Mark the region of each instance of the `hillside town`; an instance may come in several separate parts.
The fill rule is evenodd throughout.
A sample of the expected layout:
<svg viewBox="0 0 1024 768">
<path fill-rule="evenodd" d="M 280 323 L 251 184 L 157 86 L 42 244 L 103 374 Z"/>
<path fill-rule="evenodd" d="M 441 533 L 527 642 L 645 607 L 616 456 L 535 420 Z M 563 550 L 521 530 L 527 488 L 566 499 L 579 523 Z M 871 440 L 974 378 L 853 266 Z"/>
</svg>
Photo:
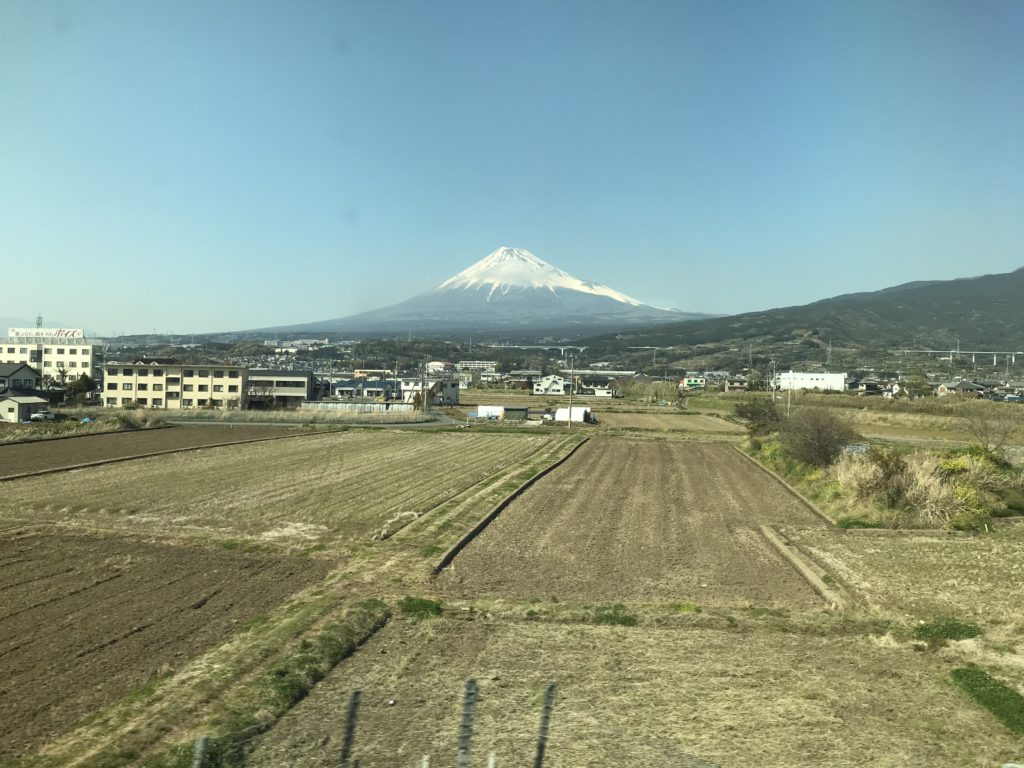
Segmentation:
<svg viewBox="0 0 1024 768">
<path fill-rule="evenodd" d="M 618 369 L 606 361 L 578 367 L 565 348 L 549 347 L 550 357 L 538 368 L 513 369 L 495 360 L 424 360 L 414 366 L 388 368 L 319 366 L 316 359 L 302 358 L 302 353 L 332 347 L 329 339 L 297 339 L 264 343 L 264 353 L 195 362 L 194 349 L 182 348 L 178 357 L 135 354 L 129 357 L 100 339 L 88 338 L 82 328 L 10 328 L 0 347 L 0 414 L 8 423 L 37 420 L 52 407 L 70 403 L 125 409 L 188 410 L 258 410 L 311 408 L 361 412 L 400 411 L 459 405 L 459 391 L 478 389 L 553 397 L 616 398 L 633 383 L 672 382 L 681 397 L 706 391 L 789 390 L 829 392 L 881 398 L 958 397 L 1010 402 L 1024 401 L 1024 379 L 961 376 L 946 378 L 925 374 L 895 375 L 789 370 L 765 377 L 756 371 L 682 371 L 657 375 L 634 369 Z"/>
</svg>

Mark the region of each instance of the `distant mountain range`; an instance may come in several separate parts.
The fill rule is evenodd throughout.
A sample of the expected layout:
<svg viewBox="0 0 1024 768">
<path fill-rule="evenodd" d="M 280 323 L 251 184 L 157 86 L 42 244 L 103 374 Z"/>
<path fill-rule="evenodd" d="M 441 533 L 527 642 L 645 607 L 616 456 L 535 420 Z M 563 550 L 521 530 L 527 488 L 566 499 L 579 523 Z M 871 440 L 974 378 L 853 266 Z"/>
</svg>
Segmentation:
<svg viewBox="0 0 1024 768">
<path fill-rule="evenodd" d="M 1009 273 L 942 281 L 917 281 L 873 292 L 847 294 L 805 305 L 624 331 L 587 340 L 597 349 L 630 346 L 773 344 L 802 342 L 812 348 L 828 344 L 850 348 L 875 349 L 886 348 L 1015 351 L 1024 350 L 1024 267 Z"/>
<path fill-rule="evenodd" d="M 389 307 L 324 321 L 260 330 L 264 333 L 342 333 L 356 335 L 422 333 L 476 334 L 489 333 L 516 334 L 548 332 L 576 335 L 623 328 L 707 317 L 708 315 L 653 307 L 601 284 L 581 280 L 522 249 L 502 247 L 430 291 Z"/>
</svg>

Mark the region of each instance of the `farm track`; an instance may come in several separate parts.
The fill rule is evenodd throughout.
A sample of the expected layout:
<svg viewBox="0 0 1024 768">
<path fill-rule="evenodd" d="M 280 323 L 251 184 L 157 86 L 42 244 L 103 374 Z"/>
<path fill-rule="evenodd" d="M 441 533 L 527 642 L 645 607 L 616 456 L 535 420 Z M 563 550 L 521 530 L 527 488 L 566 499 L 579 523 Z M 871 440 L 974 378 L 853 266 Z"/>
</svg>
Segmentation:
<svg viewBox="0 0 1024 768">
<path fill-rule="evenodd" d="M 692 601 L 701 605 L 756 605 L 795 608 L 821 607 L 821 600 L 756 530 L 760 524 L 821 525 L 821 521 L 774 481 L 750 465 L 728 445 L 594 438 L 569 460 L 512 503 L 436 580 L 440 592 L 459 597 L 601 601 Z"/>
<path fill-rule="evenodd" d="M 162 452 L 293 436 L 303 433 L 288 429 L 235 425 L 211 427 L 178 427 L 122 432 L 113 432 L 51 440 L 0 445 L 0 479 L 23 474 L 67 468 L 89 462 L 108 461 L 136 458 Z"/>
<path fill-rule="evenodd" d="M 70 728 L 80 718 L 107 705 L 148 680 L 165 673 L 217 643 L 237 629 L 240 622 L 251 620 L 327 573 L 326 564 L 297 558 L 246 554 L 194 547 L 160 545 L 128 538 L 40 533 L 0 537 L 0 554 L 7 562 L 18 561 L 18 567 L 0 571 L 0 759 L 14 756 Z"/>
</svg>

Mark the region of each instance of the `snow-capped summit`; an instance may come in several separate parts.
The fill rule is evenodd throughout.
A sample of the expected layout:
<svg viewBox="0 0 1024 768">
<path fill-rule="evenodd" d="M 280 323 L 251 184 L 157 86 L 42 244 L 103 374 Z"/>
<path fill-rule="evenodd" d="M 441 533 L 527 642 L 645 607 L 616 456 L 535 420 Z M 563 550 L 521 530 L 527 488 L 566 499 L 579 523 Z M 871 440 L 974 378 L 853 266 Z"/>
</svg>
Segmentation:
<svg viewBox="0 0 1024 768">
<path fill-rule="evenodd" d="M 600 284 L 581 280 L 546 262 L 525 249 L 501 247 L 432 290 L 391 306 L 337 319 L 274 330 L 353 333 L 362 335 L 416 332 L 471 335 L 480 333 L 531 334 L 543 331 L 575 334 L 696 318 L 700 315 L 656 308 Z"/>
<path fill-rule="evenodd" d="M 606 297 L 634 306 L 642 306 L 642 302 L 600 284 L 581 280 L 539 258 L 528 250 L 503 246 L 443 283 L 435 291 L 488 288 L 487 301 L 495 294 L 507 294 L 511 289 L 519 288 L 547 289 L 556 294 L 559 290 L 568 290 Z"/>
</svg>

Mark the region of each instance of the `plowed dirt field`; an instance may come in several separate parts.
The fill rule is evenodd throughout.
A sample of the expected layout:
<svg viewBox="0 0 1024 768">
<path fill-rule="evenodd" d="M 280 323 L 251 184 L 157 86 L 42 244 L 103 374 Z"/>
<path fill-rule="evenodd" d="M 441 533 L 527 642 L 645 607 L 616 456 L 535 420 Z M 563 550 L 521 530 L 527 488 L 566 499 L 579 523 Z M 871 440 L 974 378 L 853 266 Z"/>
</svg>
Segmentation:
<svg viewBox="0 0 1024 768">
<path fill-rule="evenodd" d="M 40 534 L 0 535 L 0 762 L 71 728 L 80 719 L 218 643 L 243 624 L 276 606 L 293 593 L 324 576 L 326 564 L 302 559 L 157 544 L 124 537 Z"/>
<path fill-rule="evenodd" d="M 134 431 L 105 433 L 78 437 L 0 445 L 0 478 L 26 473 L 77 465 L 83 463 L 134 457 L 165 451 L 195 448 L 219 444 L 280 437 L 298 433 L 289 427 L 219 426 L 186 426 Z"/>
<path fill-rule="evenodd" d="M 598 416 L 598 423 L 603 426 L 619 428 L 646 430 L 723 433 L 737 435 L 744 433 L 744 428 L 737 424 L 721 419 L 701 414 L 695 415 L 660 413 L 600 412 Z"/>
<path fill-rule="evenodd" d="M 523 494 L 473 541 L 438 579 L 439 591 L 458 597 L 506 597 L 525 600 L 636 601 L 688 600 L 700 605 L 808 608 L 821 604 L 819 597 L 757 531 L 760 524 L 822 525 L 821 521 L 776 482 L 726 444 L 594 438 L 562 465 Z"/>
</svg>

